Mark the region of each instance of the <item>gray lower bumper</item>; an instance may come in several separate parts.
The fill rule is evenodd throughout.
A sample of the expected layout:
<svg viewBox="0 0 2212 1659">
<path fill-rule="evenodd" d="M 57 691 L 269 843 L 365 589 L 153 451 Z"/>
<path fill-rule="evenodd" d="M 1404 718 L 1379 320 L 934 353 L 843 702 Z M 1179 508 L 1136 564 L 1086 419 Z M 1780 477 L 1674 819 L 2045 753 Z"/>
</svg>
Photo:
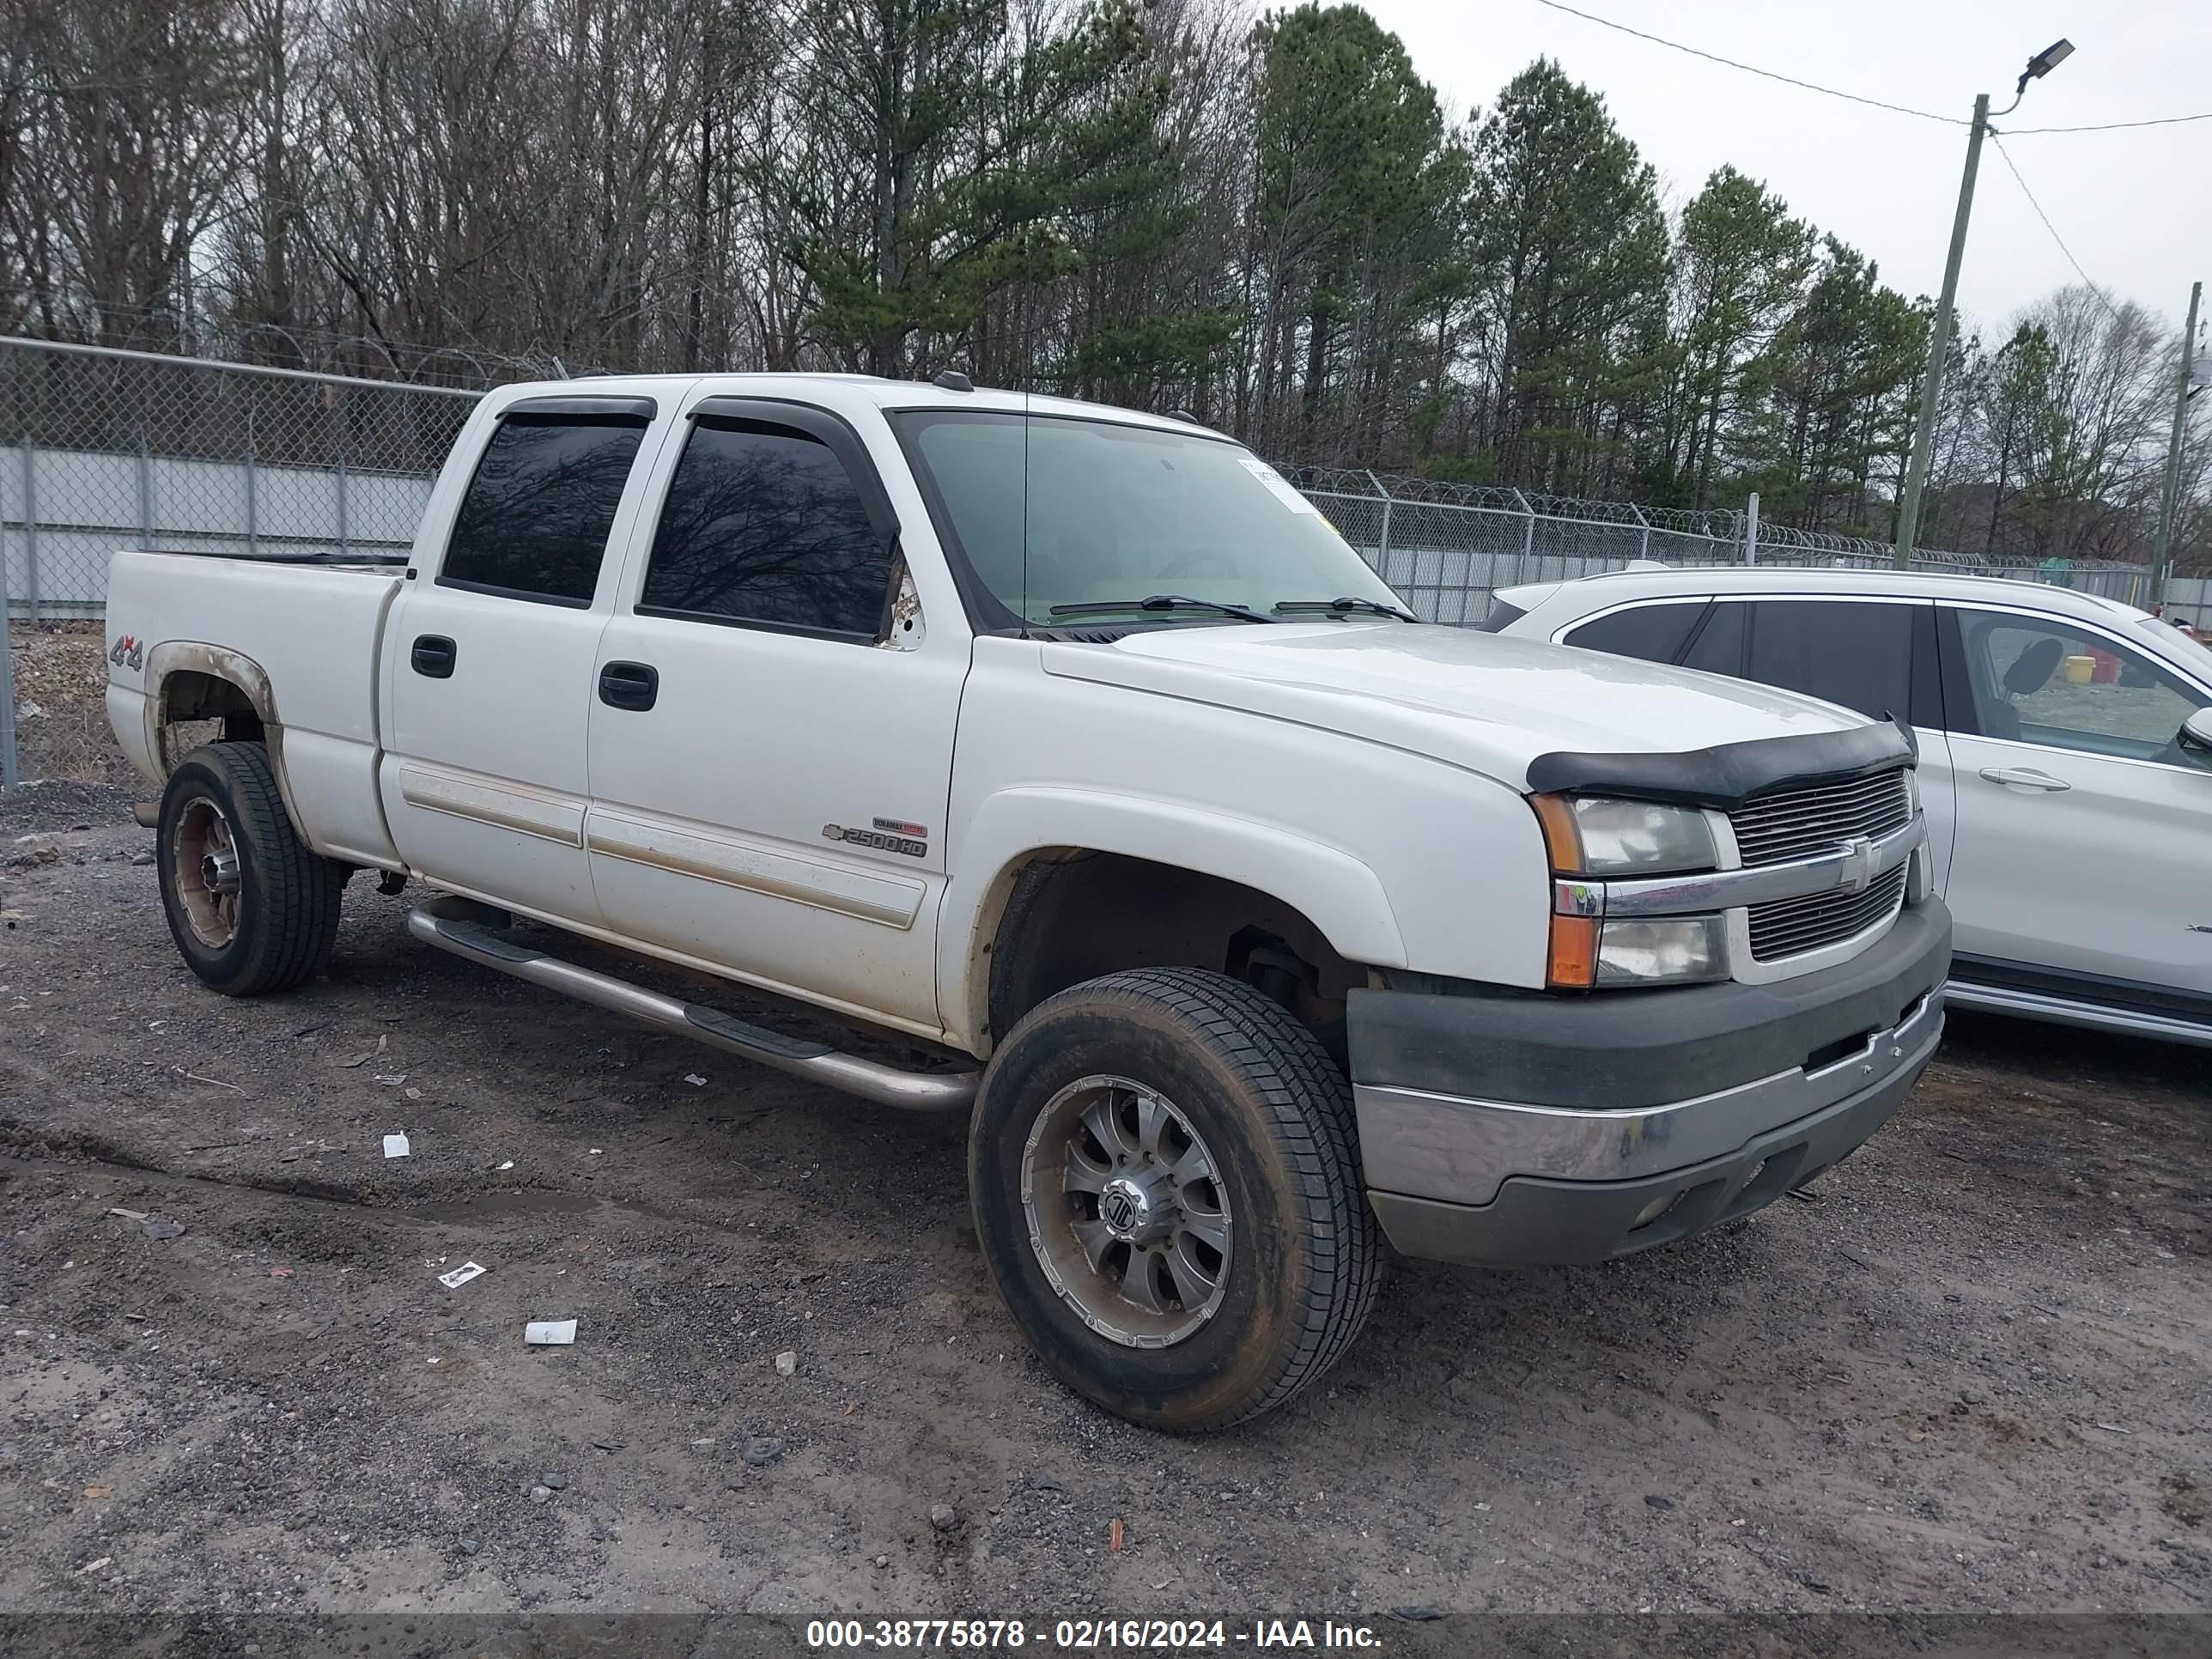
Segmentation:
<svg viewBox="0 0 2212 1659">
<path fill-rule="evenodd" d="M 1589 1262 L 1665 1243 L 1755 1209 L 1848 1155 L 1897 1109 L 1941 1042 L 1949 922 L 1939 902 L 1905 913 L 1890 936 L 1855 962 L 1770 988 L 1728 985 L 1693 991 L 1540 1000 L 1369 992 L 1354 995 L 1350 1037 L 1361 1152 L 1371 1202 L 1395 1244 L 1408 1255 L 1455 1261 Z"/>
<path fill-rule="evenodd" d="M 1515 1173 L 1498 1182 L 1489 1203 L 1471 1205 L 1373 1190 L 1370 1200 L 1393 1245 L 1407 1255 L 1446 1262 L 1549 1265 L 1594 1262 L 1668 1243 L 1753 1212 L 1846 1158 L 1888 1119 L 1911 1091 L 1941 1040 L 1941 1006 L 1925 1017 L 1928 1032 L 1883 1078 L 1803 1118 L 1753 1136 L 1726 1154 L 1630 1180 L 1571 1180 Z"/>
</svg>

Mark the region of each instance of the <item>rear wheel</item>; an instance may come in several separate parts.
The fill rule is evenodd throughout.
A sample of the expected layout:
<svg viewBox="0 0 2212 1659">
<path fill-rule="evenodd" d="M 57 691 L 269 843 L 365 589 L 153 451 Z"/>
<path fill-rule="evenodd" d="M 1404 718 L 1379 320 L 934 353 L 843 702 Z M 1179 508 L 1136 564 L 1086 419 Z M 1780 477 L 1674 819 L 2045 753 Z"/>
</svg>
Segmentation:
<svg viewBox="0 0 2212 1659">
<path fill-rule="evenodd" d="M 1379 1284 L 1382 1246 L 1360 1183 L 1349 1089 L 1316 1038 L 1280 1006 L 1243 982 L 1195 969 L 1149 969 L 1110 975 L 1065 990 L 1016 1025 L 988 1067 L 970 1134 L 971 1199 L 985 1261 L 1017 1322 L 1052 1370 L 1076 1391 L 1130 1420 L 1172 1431 L 1221 1428 L 1289 1401 L 1343 1353 L 1366 1316 Z"/>
<path fill-rule="evenodd" d="M 167 780 L 160 809 L 156 866 L 170 932 L 181 954 L 199 979 L 226 994 L 244 996 L 293 988 L 325 967 L 335 942 L 343 889 L 350 869 L 319 857 L 301 840 L 284 807 L 264 744 L 241 741 L 206 744 L 186 756 Z"/>
</svg>

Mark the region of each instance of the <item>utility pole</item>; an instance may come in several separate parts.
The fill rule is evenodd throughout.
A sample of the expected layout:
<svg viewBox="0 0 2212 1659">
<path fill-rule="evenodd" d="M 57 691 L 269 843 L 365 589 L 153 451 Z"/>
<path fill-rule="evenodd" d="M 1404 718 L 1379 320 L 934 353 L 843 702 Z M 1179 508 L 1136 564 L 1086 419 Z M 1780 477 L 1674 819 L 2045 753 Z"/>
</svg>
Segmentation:
<svg viewBox="0 0 2212 1659">
<path fill-rule="evenodd" d="M 1953 323 L 1957 284 L 1969 222 L 1980 150 L 1990 117 L 1989 95 L 1984 93 L 1976 98 L 1957 208 L 1931 337 L 1911 453 L 1899 507 L 1894 560 L 1897 569 L 1909 570 L 1917 529 L 1923 490 L 1931 459 Z M 2075 50 L 2063 38 L 2030 59 L 2018 80 L 2015 100 L 1999 115 L 2008 115 L 2022 100 L 2028 81 L 2045 76 Z"/>
<path fill-rule="evenodd" d="M 2154 609 L 2163 605 L 2171 561 L 2173 523 L 2177 510 L 2180 466 L 2193 374 L 2193 350 L 2203 282 L 2193 283 L 2187 320 L 2182 336 L 2179 382 L 2154 552 L 2150 599 Z"/>
<path fill-rule="evenodd" d="M 1965 166 L 1943 278 L 1933 325 L 1912 448 L 1899 512 L 1894 554 L 1895 568 L 1901 571 L 1910 569 L 1925 481 L 1931 460 L 1952 327 L 1956 289 L 1965 246 L 1982 143 L 1989 117 L 1989 95 L 1984 93 L 1976 98 Z"/>
</svg>

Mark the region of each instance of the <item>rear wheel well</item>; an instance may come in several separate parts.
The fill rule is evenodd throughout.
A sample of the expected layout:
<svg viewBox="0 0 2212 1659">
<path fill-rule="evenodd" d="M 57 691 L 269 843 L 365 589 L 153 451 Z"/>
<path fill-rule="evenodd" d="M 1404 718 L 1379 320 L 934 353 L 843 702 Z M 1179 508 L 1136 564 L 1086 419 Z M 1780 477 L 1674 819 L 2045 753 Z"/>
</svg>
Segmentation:
<svg viewBox="0 0 2212 1659">
<path fill-rule="evenodd" d="M 1339 955 L 1318 927 L 1298 909 L 1254 887 L 1183 868 L 1115 854 L 1057 849 L 1036 855 L 1016 873 L 989 954 L 988 1029 L 994 1041 L 1002 1039 L 1024 1013 L 1059 991 L 1102 975 L 1133 969 L 1184 966 L 1218 972 L 1254 986 L 1288 1009 L 1318 1036 L 1341 1066 L 1345 1062 L 1345 999 L 1350 988 L 1367 983 L 1367 970 Z"/>
<path fill-rule="evenodd" d="M 173 770 L 185 756 L 205 743 L 218 738 L 233 741 L 266 740 L 264 719 L 245 689 L 226 678 L 198 670 L 182 670 L 168 674 L 162 682 L 157 731 L 158 755 L 164 776 Z"/>
</svg>

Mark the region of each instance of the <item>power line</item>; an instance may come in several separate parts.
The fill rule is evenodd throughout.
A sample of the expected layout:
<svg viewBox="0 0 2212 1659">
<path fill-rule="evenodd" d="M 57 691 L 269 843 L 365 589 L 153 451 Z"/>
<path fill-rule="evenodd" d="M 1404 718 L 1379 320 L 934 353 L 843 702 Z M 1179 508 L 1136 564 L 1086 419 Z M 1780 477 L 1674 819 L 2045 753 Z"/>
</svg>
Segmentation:
<svg viewBox="0 0 2212 1659">
<path fill-rule="evenodd" d="M 2008 155 L 1995 130 L 1989 130 L 1990 142 L 1998 153 L 2045 228 L 2081 281 L 2116 324 L 2124 320 L 2100 286 L 2092 280 L 2059 234 Z"/>
<path fill-rule="evenodd" d="M 2143 120 L 2078 126 L 2057 126 L 2007 130 L 2008 136 L 2022 136 L 2049 133 L 2082 133 L 2169 125 L 2212 120 L 2212 110 L 2195 114 Z"/>
<path fill-rule="evenodd" d="M 1866 106 L 1954 126 L 1971 125 L 1966 121 L 1915 108 L 1892 104 L 1802 80 L 1747 64 L 1661 37 L 1553 0 L 1535 0 L 1538 4 L 1661 46 L 1787 85 Z M 2105 124 L 2011 129 L 2012 136 L 2094 132 L 2154 127 L 2212 120 L 2212 110 L 2190 115 Z"/>
<path fill-rule="evenodd" d="M 1539 4 L 1667 48 L 1778 82 L 1863 105 L 1953 126 L 1970 125 L 1966 121 L 1918 109 L 1893 104 L 1808 82 L 1726 58 L 1628 27 L 1621 23 L 1559 3 L 1559 0 L 1536 0 Z"/>
</svg>

